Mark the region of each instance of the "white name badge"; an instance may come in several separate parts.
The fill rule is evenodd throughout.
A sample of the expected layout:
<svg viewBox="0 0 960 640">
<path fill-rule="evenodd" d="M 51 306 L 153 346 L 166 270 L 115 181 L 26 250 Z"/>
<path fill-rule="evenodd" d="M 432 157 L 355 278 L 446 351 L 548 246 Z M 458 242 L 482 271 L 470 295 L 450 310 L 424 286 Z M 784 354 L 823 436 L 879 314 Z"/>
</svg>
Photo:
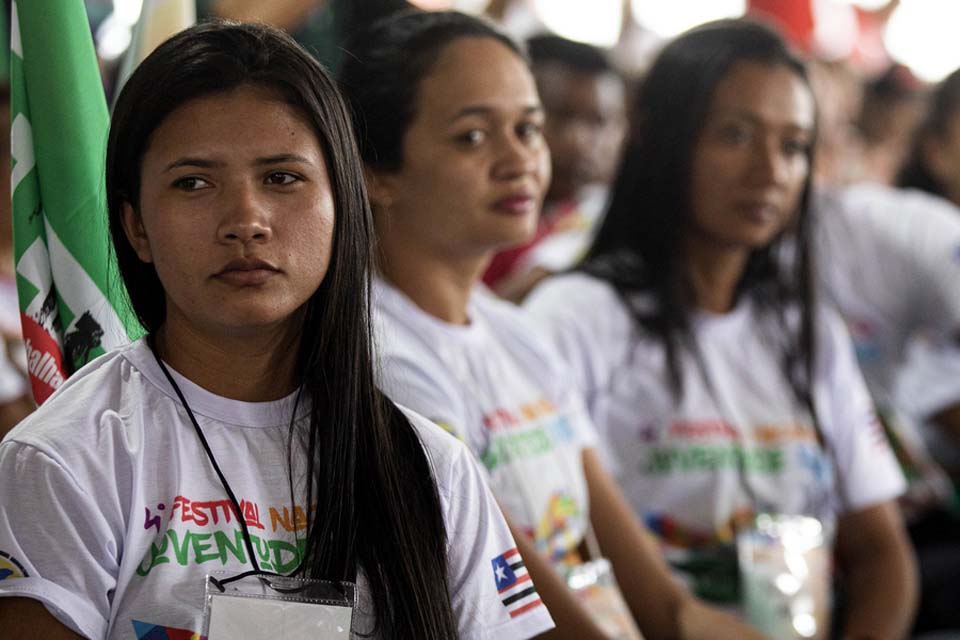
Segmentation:
<svg viewBox="0 0 960 640">
<path fill-rule="evenodd" d="M 351 638 L 353 615 L 356 603 L 356 589 L 353 583 L 269 576 L 250 576 L 221 585 L 211 579 L 221 581 L 231 576 L 225 572 L 213 572 L 206 579 L 204 618 L 204 634 L 208 640 L 274 640 L 280 638 L 287 640 L 347 640 Z"/>
</svg>

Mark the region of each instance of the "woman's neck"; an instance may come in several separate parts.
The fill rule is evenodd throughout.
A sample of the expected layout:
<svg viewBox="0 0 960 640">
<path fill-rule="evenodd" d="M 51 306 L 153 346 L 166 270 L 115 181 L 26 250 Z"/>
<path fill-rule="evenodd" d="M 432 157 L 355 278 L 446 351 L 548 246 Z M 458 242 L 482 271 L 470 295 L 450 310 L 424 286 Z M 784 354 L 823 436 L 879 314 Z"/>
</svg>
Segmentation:
<svg viewBox="0 0 960 640">
<path fill-rule="evenodd" d="M 749 249 L 735 247 L 722 247 L 715 244 L 691 239 L 686 245 L 687 273 L 697 309 L 720 314 L 730 312 L 734 307 L 737 287 L 743 275 L 749 256 Z"/>
<path fill-rule="evenodd" d="M 297 362 L 301 323 L 289 323 L 285 328 L 274 331 L 266 331 L 261 335 L 246 333 L 242 335 L 210 335 L 182 322 L 176 313 L 168 312 L 167 320 L 157 333 L 156 345 L 162 359 L 175 370 L 199 386 L 214 394 L 232 399 L 250 402 L 265 402 L 283 398 L 296 390 L 295 369 Z M 292 330 L 294 324 L 298 329 Z"/>
<path fill-rule="evenodd" d="M 433 253 L 420 247 L 413 248 L 398 238 L 389 238 L 381 234 L 379 263 L 380 275 L 400 290 L 425 312 L 447 323 L 463 325 L 469 324 L 468 305 L 472 290 L 480 280 L 492 256 L 488 255 L 455 257 Z"/>
</svg>

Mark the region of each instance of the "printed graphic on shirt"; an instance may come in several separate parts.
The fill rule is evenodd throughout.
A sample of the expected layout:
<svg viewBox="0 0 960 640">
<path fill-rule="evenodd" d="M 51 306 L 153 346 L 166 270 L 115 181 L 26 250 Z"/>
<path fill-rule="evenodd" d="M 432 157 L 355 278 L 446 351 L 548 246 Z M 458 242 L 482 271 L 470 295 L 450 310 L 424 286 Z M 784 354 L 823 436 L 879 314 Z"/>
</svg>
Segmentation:
<svg viewBox="0 0 960 640">
<path fill-rule="evenodd" d="M 515 523 L 534 540 L 536 548 L 556 563 L 577 563 L 576 549 L 583 534 L 586 511 L 579 487 L 575 485 L 580 459 L 579 436 L 569 414 L 561 411 L 546 397 L 538 396 L 536 400 L 522 404 L 515 409 L 497 408 L 481 417 L 486 441 L 479 454 L 480 459 L 491 475 L 493 484 L 504 509 L 513 516 Z"/>
<path fill-rule="evenodd" d="M 133 625 L 137 640 L 206 640 L 206 636 L 202 636 L 198 633 L 187 630 L 170 627 L 166 627 L 137 620 L 132 620 Z"/>
<path fill-rule="evenodd" d="M 857 358 L 862 366 L 868 366 L 876 364 L 883 359 L 884 354 L 881 343 L 882 328 L 868 318 L 858 317 L 851 317 L 846 323 L 851 336 Z"/>
<path fill-rule="evenodd" d="M 742 508 L 735 511 L 729 520 L 719 525 L 712 531 L 700 530 L 694 527 L 684 525 L 676 519 L 665 513 L 659 512 L 648 512 L 644 514 L 644 521 L 650 531 L 670 547 L 685 549 L 733 543 L 735 536 L 735 532 L 752 521 L 754 514 L 753 510 L 749 508 Z"/>
<path fill-rule="evenodd" d="M 29 575 L 20 563 L 16 559 L 6 552 L 0 551 L 0 581 L 10 579 L 29 577 Z"/>
<path fill-rule="evenodd" d="M 463 441 L 461 434 L 449 423 L 445 421 L 431 418 L 431 421 L 442 429 L 449 434 L 461 441 Z"/>
<path fill-rule="evenodd" d="M 483 416 L 483 424 L 491 435 L 489 445 L 481 455 L 481 459 L 485 467 L 492 472 L 500 466 L 520 459 L 546 455 L 560 446 L 574 442 L 576 435 L 567 417 L 559 413 L 554 405 L 546 398 L 542 398 L 535 402 L 524 405 L 515 411 L 503 408 L 497 409 Z"/>
<path fill-rule="evenodd" d="M 676 421 L 669 426 L 666 442 L 645 446 L 645 458 L 640 463 L 641 472 L 650 475 L 661 475 L 712 472 L 720 470 L 742 468 L 747 472 L 765 475 L 781 474 L 787 467 L 787 447 L 799 443 L 811 444 L 816 442 L 815 432 L 811 426 L 798 424 L 788 425 L 758 425 L 752 429 L 752 442 L 748 444 L 737 442 L 740 437 L 736 429 L 724 421 L 712 419 L 696 421 Z M 656 437 L 644 432 L 640 434 L 641 439 L 648 441 Z"/>
<path fill-rule="evenodd" d="M 512 619 L 542 605 L 542 601 L 539 597 L 517 549 L 514 548 L 492 559 L 493 572 L 497 590 L 503 603 Z"/>
<path fill-rule="evenodd" d="M 685 581 L 695 595 L 714 603 L 735 604 L 740 601 L 739 580 L 739 567 L 736 553 L 735 540 L 736 532 L 751 524 L 755 514 L 751 508 L 742 508 L 735 511 L 729 520 L 721 524 L 712 532 L 700 530 L 683 524 L 666 513 L 650 512 L 644 514 L 644 521 L 650 530 L 666 545 L 675 549 L 682 549 L 682 553 L 672 553 L 669 558 L 671 566 L 685 576 Z"/>
<path fill-rule="evenodd" d="M 238 526 L 230 531 L 222 531 L 222 525 L 239 522 L 231 500 L 195 501 L 178 494 L 169 505 L 158 503 L 155 510 L 145 509 L 144 530 L 156 529 L 158 536 L 137 570 L 138 576 L 145 577 L 157 566 L 172 563 L 180 566 L 197 565 L 214 562 L 224 567 L 231 559 L 243 565 L 249 562 L 242 531 Z M 307 514 L 302 506 L 262 506 L 256 502 L 241 500 L 239 504 L 261 569 L 278 573 L 287 573 L 296 569 L 304 555 L 305 538 L 298 538 L 294 544 L 283 538 L 283 534 L 304 531 L 307 527 Z M 166 528 L 161 527 L 166 516 Z"/>
<path fill-rule="evenodd" d="M 546 555 L 556 563 L 565 564 L 579 564 L 579 558 L 575 549 L 579 543 L 578 537 L 572 533 L 572 523 L 585 517 L 577 501 L 566 493 L 558 492 L 550 498 L 547 509 L 536 530 L 531 530 L 526 532 L 536 543 L 537 549 Z"/>
<path fill-rule="evenodd" d="M 687 482 L 701 491 L 704 482 L 721 482 L 744 472 L 744 481 L 754 494 L 741 487 L 725 506 L 710 513 L 691 513 L 682 492 L 672 494 L 673 505 L 662 502 L 643 512 L 644 522 L 668 551 L 667 558 L 696 595 L 715 603 L 736 604 L 740 596 L 735 542 L 737 533 L 750 525 L 756 513 L 776 504 L 779 495 L 788 488 L 794 497 L 788 507 L 821 518 L 832 512 L 835 479 L 830 459 L 818 441 L 813 425 L 803 423 L 759 424 L 749 429 L 738 428 L 720 419 L 699 420 L 676 420 L 663 430 L 640 429 L 636 436 L 645 443 L 638 466 L 647 487 L 682 486 Z"/>
</svg>

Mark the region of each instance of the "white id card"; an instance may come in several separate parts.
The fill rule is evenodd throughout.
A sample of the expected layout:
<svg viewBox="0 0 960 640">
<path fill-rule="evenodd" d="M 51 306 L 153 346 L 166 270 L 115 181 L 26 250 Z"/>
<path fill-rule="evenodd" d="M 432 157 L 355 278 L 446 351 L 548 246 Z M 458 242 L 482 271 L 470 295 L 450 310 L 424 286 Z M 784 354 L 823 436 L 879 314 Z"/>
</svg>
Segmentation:
<svg viewBox="0 0 960 640">
<path fill-rule="evenodd" d="M 748 621 L 770 637 L 785 640 L 817 639 L 824 640 L 830 635 L 832 528 L 814 517 L 761 514 L 755 518 L 754 526 L 739 533 L 737 543 L 745 609 Z"/>
<path fill-rule="evenodd" d="M 231 576 L 224 572 L 214 572 L 207 577 L 205 595 L 204 634 L 208 640 L 233 640 L 239 638 L 247 640 L 350 640 L 353 614 L 356 602 L 356 592 L 354 583 L 269 576 L 251 576 L 219 586 L 210 577 L 220 581 Z"/>
</svg>

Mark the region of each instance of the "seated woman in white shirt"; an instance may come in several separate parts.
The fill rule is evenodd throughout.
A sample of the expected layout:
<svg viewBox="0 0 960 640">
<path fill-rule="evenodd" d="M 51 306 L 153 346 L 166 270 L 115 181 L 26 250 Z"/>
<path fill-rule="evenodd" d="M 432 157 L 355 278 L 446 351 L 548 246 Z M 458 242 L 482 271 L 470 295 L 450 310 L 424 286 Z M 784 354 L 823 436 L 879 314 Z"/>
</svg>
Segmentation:
<svg viewBox="0 0 960 640">
<path fill-rule="evenodd" d="M 811 228 L 808 203 L 816 110 L 803 63 L 768 28 L 746 21 L 723 21 L 698 27 L 665 46 L 635 98 L 628 145 L 602 226 L 580 271 L 550 279 L 533 292 L 525 305 L 568 357 L 600 433 L 612 467 L 634 509 L 659 536 L 674 567 L 693 583 L 695 591 L 718 602 L 739 603 L 734 537 L 760 513 L 813 516 L 836 535 L 836 549 L 846 602 L 844 619 L 838 621 L 844 637 L 901 638 L 908 631 L 916 599 L 914 562 L 895 501 L 905 483 L 879 427 L 842 322 L 815 299 L 809 265 Z"/>
<path fill-rule="evenodd" d="M 341 83 L 354 109 L 357 133 L 366 166 L 380 253 L 380 278 L 375 285 L 375 318 L 382 365 L 382 386 L 393 399 L 437 421 L 466 442 L 485 465 L 494 493 L 512 524 L 520 551 L 564 638 L 605 637 L 551 565 L 567 567 L 578 562 L 591 525 L 603 554 L 609 557 L 629 607 L 646 637 L 750 638 L 755 633 L 730 616 L 706 608 L 673 581 L 652 542 L 595 456 L 593 427 L 557 353 L 531 326 L 518 308 L 494 298 L 479 281 L 494 252 L 531 236 L 549 178 L 549 156 L 541 132 L 543 113 L 532 76 L 517 45 L 483 21 L 462 14 L 409 12 L 386 20 L 357 35 L 342 70 Z"/>
<path fill-rule="evenodd" d="M 298 591 L 284 576 L 354 582 L 358 595 L 352 631 L 381 638 L 529 638 L 553 627 L 543 605 L 517 616 L 498 592 L 497 567 L 515 554 L 515 543 L 468 450 L 432 423 L 391 403 L 375 386 L 368 300 L 372 222 L 348 115 L 333 81 L 313 58 L 283 33 L 261 26 L 209 22 L 176 35 L 148 57 L 125 85 L 114 110 L 107 151 L 106 183 L 111 233 L 123 280 L 148 337 L 105 355 L 78 372 L 0 444 L 0 622 L 4 637 L 91 638 L 201 637 L 206 588 L 249 573 Z M 261 612 L 271 601 L 244 600 Z M 215 584 L 205 576 L 221 571 Z"/>
</svg>

